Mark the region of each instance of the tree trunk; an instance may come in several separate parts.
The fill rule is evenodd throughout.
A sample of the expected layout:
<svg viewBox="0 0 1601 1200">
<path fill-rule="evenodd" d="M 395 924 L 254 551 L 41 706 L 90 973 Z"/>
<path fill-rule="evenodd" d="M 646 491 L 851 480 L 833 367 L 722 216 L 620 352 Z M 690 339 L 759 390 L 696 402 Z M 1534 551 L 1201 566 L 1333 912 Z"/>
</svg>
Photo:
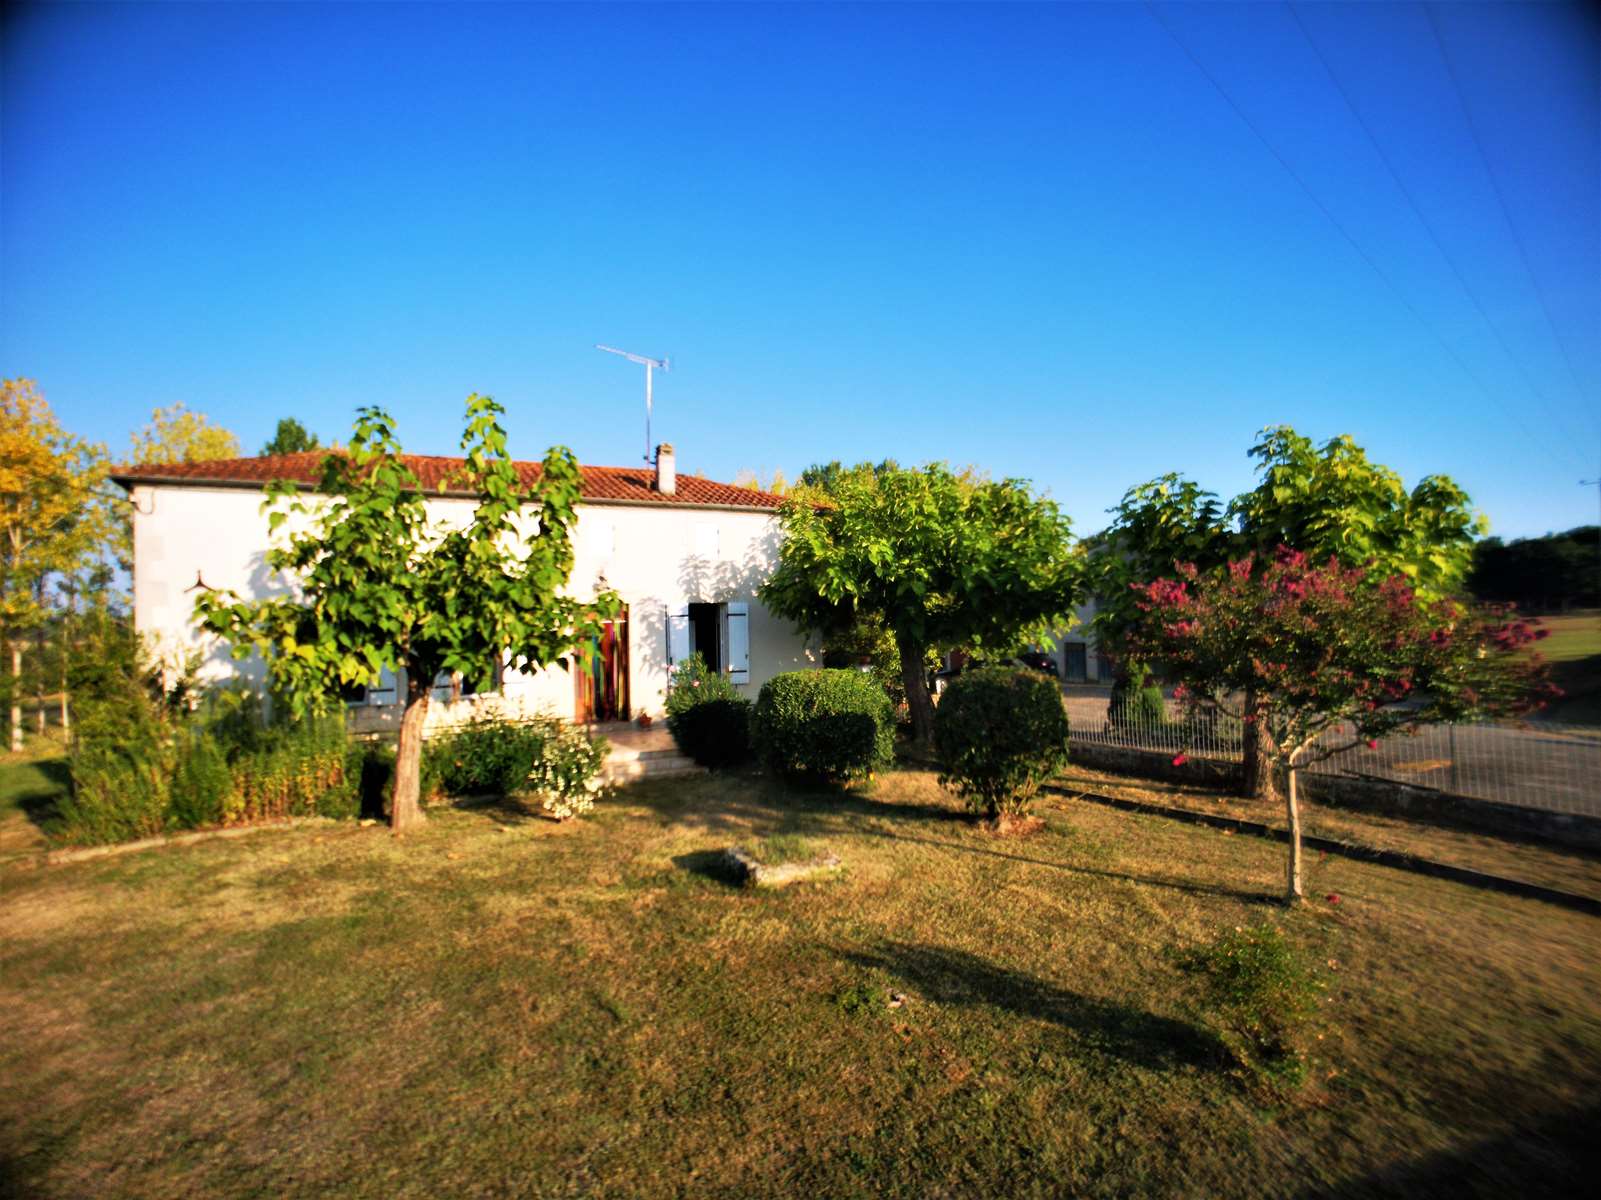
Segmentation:
<svg viewBox="0 0 1601 1200">
<path fill-rule="evenodd" d="M 1271 800 L 1275 791 L 1271 765 L 1261 751 L 1261 723 L 1256 690 L 1246 689 L 1242 711 L 1251 718 L 1242 725 L 1242 772 L 1241 795 L 1247 798 Z"/>
<path fill-rule="evenodd" d="M 63 742 L 69 745 L 71 728 L 68 685 L 70 656 L 72 651 L 72 620 L 75 616 L 76 591 L 69 588 L 67 613 L 62 622 L 61 631 L 59 713 Z"/>
<path fill-rule="evenodd" d="M 408 669 L 406 700 L 398 736 L 391 823 L 393 832 L 398 835 L 421 826 L 426 820 L 420 804 L 420 767 L 424 725 L 431 694 L 431 679 L 423 679 L 418 672 Z"/>
<path fill-rule="evenodd" d="M 1289 837 L 1289 849 L 1287 867 L 1287 903 L 1296 904 L 1303 898 L 1302 879 L 1302 852 L 1300 816 L 1298 804 L 1298 771 L 1292 755 L 1287 771 L 1286 809 Z"/>
<path fill-rule="evenodd" d="M 22 649 L 20 643 L 13 641 L 11 647 L 11 666 L 12 684 L 10 714 L 10 749 L 14 752 L 20 752 L 23 748 L 22 710 L 20 703 L 20 694 L 22 679 Z"/>
<path fill-rule="evenodd" d="M 923 746 L 931 746 L 933 741 L 934 706 L 929 693 L 923 666 L 925 647 L 908 636 L 897 634 L 896 643 L 901 662 L 902 673 L 912 725 L 914 741 Z"/>
</svg>

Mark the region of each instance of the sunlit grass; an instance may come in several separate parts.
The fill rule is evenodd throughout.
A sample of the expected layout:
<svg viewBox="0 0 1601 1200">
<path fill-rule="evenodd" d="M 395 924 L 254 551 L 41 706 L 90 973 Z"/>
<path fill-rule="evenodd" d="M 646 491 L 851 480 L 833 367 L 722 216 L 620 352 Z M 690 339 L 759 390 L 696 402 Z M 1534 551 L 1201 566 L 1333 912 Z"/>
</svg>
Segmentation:
<svg viewBox="0 0 1601 1200">
<path fill-rule="evenodd" d="M 794 792 L 752 777 L 707 777 L 639 785 L 565 826 L 505 809 L 442 811 L 414 838 L 351 825 L 274 832 L 56 868 L 8 869 L 0 909 L 0 999 L 9 1018 L 0 1050 L 0 1152 L 14 1192 L 32 1195 L 1064 1195 L 1279 1195 L 1324 1190 L 1391 1171 L 1416 1191 L 1463 1178 L 1458 1194 L 1526 1194 L 1561 1176 L 1570 1124 L 1588 1131 L 1601 1087 L 1601 978 L 1594 918 L 1339 859 L 1309 865 L 1314 902 L 1293 913 L 1277 905 L 1282 849 L 1266 843 L 1051 797 L 1040 833 L 1007 839 L 973 826 L 925 772 L 886 775 L 870 793 Z M 1331 981 L 1308 1085 L 1294 1096 L 1272 1096 L 1234 1067 L 1206 1019 L 1191 1010 L 1171 952 L 1266 917 Z M 708 864 L 725 846 L 775 841 L 842 857 L 844 877 L 767 894 L 728 886 Z"/>
</svg>

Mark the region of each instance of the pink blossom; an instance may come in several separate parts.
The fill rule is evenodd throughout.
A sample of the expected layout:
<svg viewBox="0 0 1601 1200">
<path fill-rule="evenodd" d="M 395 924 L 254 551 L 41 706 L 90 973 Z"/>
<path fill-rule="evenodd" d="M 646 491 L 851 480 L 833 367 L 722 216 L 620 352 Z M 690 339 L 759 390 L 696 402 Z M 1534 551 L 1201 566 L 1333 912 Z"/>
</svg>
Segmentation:
<svg viewBox="0 0 1601 1200">
<path fill-rule="evenodd" d="M 1367 747 L 1372 750 L 1378 749 L 1379 743 L 1377 739 L 1368 739 L 1367 743 Z"/>
<path fill-rule="evenodd" d="M 1184 765 L 1188 760 L 1187 755 L 1181 752 L 1172 759 L 1172 765 L 1176 767 Z"/>
</svg>

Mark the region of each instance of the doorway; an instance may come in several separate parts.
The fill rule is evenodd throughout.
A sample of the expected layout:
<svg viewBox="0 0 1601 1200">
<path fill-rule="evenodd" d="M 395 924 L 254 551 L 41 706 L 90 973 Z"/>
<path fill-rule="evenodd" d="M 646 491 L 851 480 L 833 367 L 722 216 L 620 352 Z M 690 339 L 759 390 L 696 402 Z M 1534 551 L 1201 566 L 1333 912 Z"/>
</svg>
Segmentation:
<svg viewBox="0 0 1601 1200">
<path fill-rule="evenodd" d="M 631 717 L 629 689 L 629 648 L 627 606 L 615 618 L 605 623 L 599 635 L 590 641 L 587 656 L 580 656 L 575 666 L 575 720 L 580 723 L 596 723 L 626 721 Z"/>
<path fill-rule="evenodd" d="M 712 673 L 721 673 L 723 665 L 722 642 L 722 605 L 710 603 L 689 603 L 688 608 L 691 653 L 699 653 Z"/>
</svg>

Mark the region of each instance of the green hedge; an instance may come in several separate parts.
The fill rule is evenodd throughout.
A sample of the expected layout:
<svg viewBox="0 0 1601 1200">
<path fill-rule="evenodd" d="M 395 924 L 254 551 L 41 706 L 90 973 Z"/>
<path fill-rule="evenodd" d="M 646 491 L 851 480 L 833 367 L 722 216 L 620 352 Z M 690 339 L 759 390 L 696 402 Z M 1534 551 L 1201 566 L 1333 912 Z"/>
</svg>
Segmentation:
<svg viewBox="0 0 1601 1200">
<path fill-rule="evenodd" d="M 826 669 L 784 673 L 769 680 L 762 688 L 753 713 L 752 732 L 757 753 L 769 768 L 787 776 L 838 781 L 864 778 L 893 761 L 893 714 L 890 699 L 871 677 L 857 671 Z"/>
<path fill-rule="evenodd" d="M 82 704 L 70 765 L 71 789 L 58 804 L 52 834 L 59 840 L 75 844 L 99 844 L 138 839 L 169 831 L 251 823 L 302 815 L 355 816 L 359 802 L 357 776 L 351 772 L 342 712 L 303 720 L 265 721 L 259 698 L 241 689 L 227 689 L 209 696 L 197 713 L 164 705 L 138 691 Z"/>
<path fill-rule="evenodd" d="M 940 782 L 965 798 L 970 806 L 992 817 L 1023 814 L 1039 786 L 1057 774 L 1067 762 L 1069 725 L 1057 680 L 1026 668 L 992 667 L 964 673 L 952 681 L 945 691 L 935 713 L 935 748 L 944 767 Z"/>
</svg>

